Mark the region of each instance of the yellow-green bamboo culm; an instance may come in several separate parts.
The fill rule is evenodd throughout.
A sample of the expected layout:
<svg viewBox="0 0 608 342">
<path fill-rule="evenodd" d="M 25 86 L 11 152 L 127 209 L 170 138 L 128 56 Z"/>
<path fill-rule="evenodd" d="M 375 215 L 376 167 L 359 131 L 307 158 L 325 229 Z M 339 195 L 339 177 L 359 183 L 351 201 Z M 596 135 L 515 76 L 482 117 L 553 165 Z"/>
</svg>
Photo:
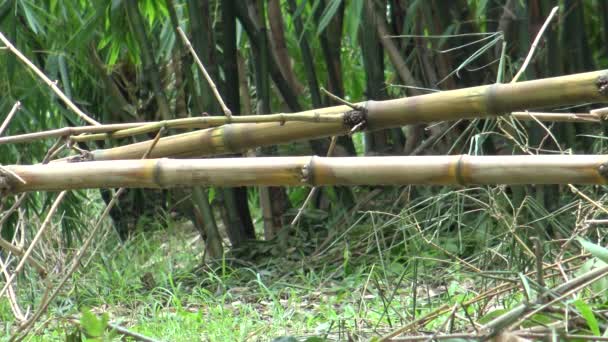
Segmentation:
<svg viewBox="0 0 608 342">
<path fill-rule="evenodd" d="M 520 110 L 544 107 L 552 107 L 570 104 L 592 102 L 604 102 L 608 100 L 608 70 L 508 84 L 496 84 L 448 91 L 406 98 L 384 101 L 369 101 L 358 104 L 366 108 L 365 129 L 373 130 L 410 124 L 453 120 L 488 116 Z M 241 152 L 250 148 L 347 133 L 353 125 L 341 123 L 288 122 L 282 125 L 278 123 L 248 124 L 231 124 L 162 138 L 155 147 L 151 157 L 190 157 Z M 151 141 L 138 143 L 109 149 L 93 151 L 90 157 L 94 160 L 136 159 L 148 149 Z M 338 106 L 308 111 L 299 114 L 338 114 L 352 111 L 349 106 Z"/>
<path fill-rule="evenodd" d="M 277 157 L 196 159 L 158 159 L 107 161 L 4 166 L 5 171 L 0 179 L 0 185 L 4 185 L 3 193 L 16 193 L 30 191 L 52 191 L 68 189 L 132 187 L 143 188 L 163 188 L 200 185 L 207 186 L 249 186 L 262 185 L 289 186 L 308 185 L 312 186 L 333 185 L 404 185 L 411 184 L 434 185 L 511 184 L 606 184 L 608 155 L 535 155 L 513 156 L 479 156 L 458 155 L 454 156 L 384 157 Z M 19 181 L 15 175 L 21 178 L 24 182 Z"/>
</svg>

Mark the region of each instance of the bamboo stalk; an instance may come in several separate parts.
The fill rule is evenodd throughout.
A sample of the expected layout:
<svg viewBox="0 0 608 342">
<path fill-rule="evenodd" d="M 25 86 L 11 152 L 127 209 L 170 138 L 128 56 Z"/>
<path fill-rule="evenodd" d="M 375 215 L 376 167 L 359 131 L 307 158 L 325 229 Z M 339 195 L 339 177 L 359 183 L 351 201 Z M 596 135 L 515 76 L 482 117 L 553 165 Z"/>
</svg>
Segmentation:
<svg viewBox="0 0 608 342">
<path fill-rule="evenodd" d="M 285 122 L 296 121 L 319 123 L 341 123 L 344 119 L 344 114 L 337 114 L 321 115 L 318 113 L 293 114 L 285 113 L 276 113 L 278 114 L 262 115 L 234 116 L 230 118 L 219 116 L 213 116 L 182 118 L 162 121 L 126 123 L 91 126 L 68 127 L 45 131 L 5 137 L 0 137 L 0 144 L 23 143 L 39 139 L 72 136 L 70 140 L 79 142 L 115 138 L 122 138 L 134 135 L 156 132 L 162 127 L 178 129 L 206 128 L 220 126 L 229 122 L 236 123 L 277 123 L 284 124 Z M 89 135 L 75 136 L 85 133 L 94 133 Z"/>
<path fill-rule="evenodd" d="M 339 124 L 343 122 L 347 108 L 342 106 L 333 107 L 290 114 L 282 113 L 262 116 L 256 115 L 242 116 L 229 118 L 216 116 L 187 118 L 152 122 L 139 122 L 77 127 L 68 127 L 52 130 L 5 137 L 0 137 L 0 144 L 21 143 L 29 142 L 37 139 L 73 136 L 71 139 L 78 142 L 114 138 L 121 138 L 133 135 L 149 133 L 158 131 L 162 127 L 180 129 L 205 128 L 221 126 L 230 122 L 239 124 L 246 123 L 254 124 L 271 123 L 282 125 L 288 122 L 325 123 Z M 560 122 L 599 122 L 602 116 L 600 112 L 579 113 L 520 112 L 510 114 L 521 121 L 533 121 L 535 117 L 538 121 Z M 347 130 L 343 127 L 321 127 L 318 134 L 307 130 L 314 129 L 314 125 L 304 125 L 309 136 L 299 137 L 297 139 L 315 138 L 325 136 L 326 134 L 319 135 L 326 129 L 332 129 L 339 134 Z M 112 159 L 114 154 L 120 155 L 132 147 L 113 149 L 109 151 L 99 150 L 96 154 L 96 160 Z M 427 122 L 434 121 L 425 119 L 409 118 L 413 113 L 407 113 L 402 117 L 394 116 L 395 125 L 399 125 L 400 120 L 406 123 Z M 404 113 L 408 106 L 416 105 L 414 99 L 428 99 L 425 97 L 413 97 L 409 100 L 403 99 L 390 101 L 403 101 Z M 291 141 L 285 132 L 277 132 L 282 139 L 276 143 L 281 143 Z M 202 131 L 196 136 L 200 138 L 211 136 L 210 132 Z M 202 151 L 199 155 L 216 154 L 217 147 L 212 147 L 212 151 L 208 152 Z M 449 120 L 450 110 L 448 107 L 443 114 L 445 120 Z M 373 120 L 373 111 L 368 109 L 368 123 Z M 432 109 L 421 108 L 419 117 L 424 117 L 424 111 Z M 463 118 L 462 114 L 451 118 L 451 120 Z M 262 126 L 258 133 L 264 133 L 266 126 Z M 432 95 L 436 98 L 449 91 Z M 235 146 L 240 150 L 251 146 Z M 461 92 L 476 88 L 467 88 L 456 91 Z M 174 137 L 181 140 L 185 135 L 179 135 Z M 85 133 L 93 133 L 89 135 L 75 136 Z M 600 100 L 599 96 L 594 96 L 594 100 Z M 528 83 L 524 81 L 517 86 Z M 165 154 L 160 156 L 169 156 L 173 154 Z M 178 146 L 172 149 L 181 150 Z M 600 71 L 592 74 L 600 75 Z M 431 101 L 423 101 L 425 105 Z M 479 116 L 492 115 L 487 113 Z M 165 144 L 164 140 L 171 138 L 166 138 L 160 143 Z M 268 142 L 261 141 L 266 144 L 273 144 Z M 182 150 L 188 147 L 182 145 Z M 564 104 L 562 101 L 555 104 Z M 124 159 L 119 156 L 115 159 Z M 439 115 L 434 112 L 429 114 Z M 543 80 L 529 82 L 539 82 Z"/>
<path fill-rule="evenodd" d="M 1 184 L 8 184 L 7 192 L 17 193 L 28 191 L 53 191 L 67 189 L 132 187 L 147 188 L 162 188 L 199 185 L 241 186 L 278 185 L 292 186 L 305 185 L 313 186 L 334 185 L 400 185 L 413 184 L 436 185 L 503 184 L 607 184 L 608 155 L 567 155 L 479 156 L 457 155 L 453 156 L 378 157 L 276 157 L 197 159 L 159 159 L 64 163 L 54 163 L 43 165 L 10 165 L 4 166 L 25 180 L 25 184 L 8 177 Z"/>
<path fill-rule="evenodd" d="M 218 116 L 194 117 L 152 122 L 138 122 L 89 126 L 67 127 L 51 130 L 4 137 L 0 137 L 0 145 L 9 144 L 25 143 L 40 139 L 71 136 L 72 141 L 80 142 L 116 138 L 122 138 L 134 135 L 155 132 L 164 127 L 174 129 L 187 129 L 217 127 L 225 124 L 229 121 L 233 123 L 268 123 L 273 122 L 282 123 L 294 121 L 320 123 L 339 123 L 344 121 L 344 113 L 322 115 L 318 113 L 304 114 L 279 113 L 267 115 L 248 115 L 229 118 Z M 567 113 L 529 112 L 514 112 L 510 115 L 521 121 L 535 121 L 534 118 L 540 121 L 549 122 L 566 122 L 597 123 L 601 121 L 601 117 L 596 113 Z M 79 135 L 88 133 L 88 135 Z"/>
<path fill-rule="evenodd" d="M 508 84 L 495 84 L 385 101 L 369 101 L 358 104 L 366 108 L 361 118 L 365 120 L 365 129 L 372 130 L 417 123 L 422 123 L 482 117 L 532 108 L 555 106 L 586 102 L 602 102 L 608 100 L 608 70 Z M 349 132 L 352 126 L 341 123 L 328 123 L 288 122 L 283 125 L 277 123 L 255 124 L 233 124 L 167 137 L 160 140 L 153 153 L 152 158 L 171 156 L 178 157 L 188 157 L 241 152 L 249 148 L 342 134 Z M 92 151 L 91 156 L 94 160 L 134 159 L 141 155 L 151 143 L 148 141 L 109 149 Z M 346 106 L 336 106 L 322 109 L 300 112 L 309 115 L 317 113 L 321 116 L 329 114 L 341 114 L 351 110 Z"/>
</svg>

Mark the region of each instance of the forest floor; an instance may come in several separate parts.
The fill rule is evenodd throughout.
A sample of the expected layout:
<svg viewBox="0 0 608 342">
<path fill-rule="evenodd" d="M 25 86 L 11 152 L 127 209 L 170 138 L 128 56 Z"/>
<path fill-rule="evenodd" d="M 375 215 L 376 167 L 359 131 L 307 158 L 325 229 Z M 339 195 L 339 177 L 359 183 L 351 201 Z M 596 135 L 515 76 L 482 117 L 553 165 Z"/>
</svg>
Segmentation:
<svg viewBox="0 0 608 342">
<path fill-rule="evenodd" d="M 81 321 L 101 319 L 106 313 L 110 322 L 127 328 L 131 331 L 163 341 L 266 341 L 287 336 L 313 341 L 315 337 L 331 340 L 366 339 L 386 333 L 406 323 L 411 300 L 408 295 L 411 285 L 401 284 L 402 290 L 394 290 L 402 269 L 398 262 L 390 262 L 384 274 L 378 264 L 360 266 L 326 267 L 308 264 L 307 260 L 296 261 L 286 258 L 258 264 L 228 259 L 211 267 L 201 267 L 201 259 L 204 253 L 198 233 L 188 223 L 173 228 L 139 235 L 122 245 L 115 240 L 108 241 L 109 253 L 94 260 L 78 278 L 75 287 L 62 304 L 57 307 L 48 323 L 33 340 L 66 340 L 67 336 L 87 332 L 87 327 L 78 328 L 70 316 L 63 315 L 78 310 Z M 438 289 L 423 300 L 432 306 L 440 304 L 440 294 L 443 290 Z M 10 319 L 12 315 L 9 307 L 0 308 L 0 317 Z M 384 293 L 382 297 L 377 294 L 379 287 Z M 106 332 L 105 338 L 112 338 L 111 334 Z M 94 323 L 89 323 L 94 331 Z"/>
<path fill-rule="evenodd" d="M 135 333 L 163 341 L 349 341 L 390 340 L 391 335 L 410 335 L 409 341 L 424 340 L 437 334 L 447 337 L 474 337 L 484 326 L 520 303 L 529 303 L 528 316 L 520 315 L 509 321 L 521 334 L 543 338 L 557 333 L 575 340 L 586 340 L 576 336 L 605 335 L 608 325 L 606 310 L 608 282 L 605 278 L 544 307 L 542 313 L 529 311 L 544 306 L 536 300 L 544 289 L 564 283 L 604 263 L 583 253 L 561 258 L 559 263 L 545 262 L 543 283 L 539 285 L 533 257 L 516 247 L 489 241 L 497 237 L 510 242 L 518 232 L 497 235 L 497 225 L 486 226 L 495 234 L 491 239 L 467 234 L 480 234 L 481 225 L 468 232 L 443 232 L 413 228 L 405 216 L 374 212 L 362 212 L 345 228 L 329 236 L 292 229 L 284 239 L 271 242 L 258 241 L 239 251 L 229 251 L 223 260 L 203 265 L 203 245 L 198 234 L 189 223 L 167 220 L 161 227 L 137 235 L 122 244 L 111 229 L 90 263 L 80 269 L 30 337 L 34 341 L 81 341 L 83 336 L 96 337 L 100 340 L 120 340 L 121 335 L 105 329 L 106 321 Z M 14 317 L 6 300 L 0 302 L 0 327 L 8 337 Z M 471 242 L 493 245 L 482 251 Z"/>
</svg>

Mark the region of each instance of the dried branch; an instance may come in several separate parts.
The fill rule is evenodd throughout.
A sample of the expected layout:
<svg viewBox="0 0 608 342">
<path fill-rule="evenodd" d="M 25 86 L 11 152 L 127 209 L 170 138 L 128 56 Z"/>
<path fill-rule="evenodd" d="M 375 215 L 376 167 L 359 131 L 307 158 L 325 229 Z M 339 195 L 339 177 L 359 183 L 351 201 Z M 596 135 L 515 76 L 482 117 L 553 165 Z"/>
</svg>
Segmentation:
<svg viewBox="0 0 608 342">
<path fill-rule="evenodd" d="M 537 34 L 525 59 L 521 67 L 511 81 L 511 83 L 515 83 L 521 76 L 526 69 L 529 63 L 530 62 L 539 42 L 543 34 L 553 17 L 557 12 L 560 6 L 555 6 L 552 10 Z"/>
<path fill-rule="evenodd" d="M 521 112 L 515 112 L 511 113 L 511 116 L 516 119 L 522 121 L 528 121 L 561 122 L 593 123 L 598 123 L 602 120 L 601 116 L 597 114 L 592 112 L 588 113 L 562 113 L 540 112 L 534 112 L 525 111 Z"/>
<path fill-rule="evenodd" d="M 22 248 L 14 245 L 10 242 L 0 237 L 0 248 L 4 249 L 18 256 L 23 258 L 25 253 Z M 48 274 L 43 265 L 37 259 L 32 256 L 30 256 L 27 260 L 28 264 L 29 263 L 38 270 L 39 274 L 44 275 Z"/>
<path fill-rule="evenodd" d="M 8 125 L 16 113 L 19 108 L 20 108 L 21 104 L 18 100 L 13 106 L 6 118 L 0 127 L 0 136 L 2 135 L 8 126 Z"/>
<path fill-rule="evenodd" d="M 69 108 L 82 119 L 87 122 L 93 125 L 99 125 L 100 123 L 96 121 L 83 112 L 57 87 L 56 82 L 51 81 L 48 77 L 25 56 L 0 32 L 0 39 L 10 51 L 14 53 L 18 58 L 38 75 L 57 95 L 66 105 Z"/>
<path fill-rule="evenodd" d="M 183 31 L 180 27 L 177 27 L 177 31 L 178 31 L 184 43 L 191 53 L 197 64 L 200 69 L 204 75 L 210 86 L 226 117 L 230 119 L 232 116 L 230 109 L 226 105 L 223 100 L 215 84 L 206 70 L 202 62 L 196 53 L 192 45 Z"/>
<path fill-rule="evenodd" d="M 12 284 L 8 287 L 7 296 L 8 300 L 12 311 L 16 319 L 20 322 L 25 321 L 26 317 L 24 316 L 22 311 L 18 304 L 17 298 Z M 10 262 L 8 258 L 6 263 L 0 257 L 0 268 L 2 268 L 2 272 L 7 282 L 10 277 L 9 273 L 6 271 Z"/>
</svg>

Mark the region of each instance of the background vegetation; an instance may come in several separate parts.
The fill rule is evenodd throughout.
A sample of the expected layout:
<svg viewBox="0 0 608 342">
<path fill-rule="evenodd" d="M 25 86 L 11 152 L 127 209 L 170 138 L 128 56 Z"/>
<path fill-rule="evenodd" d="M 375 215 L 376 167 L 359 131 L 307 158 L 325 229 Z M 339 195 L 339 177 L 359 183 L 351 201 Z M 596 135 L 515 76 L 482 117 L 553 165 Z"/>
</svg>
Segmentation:
<svg viewBox="0 0 608 342">
<path fill-rule="evenodd" d="M 282 335 L 360 340 L 382 336 L 403 326 L 407 334 L 471 332 L 521 302 L 534 302 L 545 290 L 603 262 L 584 253 L 575 236 L 602 243 L 605 222 L 595 222 L 606 214 L 604 187 L 529 186 L 447 187 L 333 187 L 320 190 L 296 226 L 289 224 L 308 195 L 309 188 L 203 188 L 165 191 L 131 190 L 123 195 L 92 251 L 34 330 L 41 340 L 106 336 L 103 312 L 111 322 L 145 334 L 168 340 L 268 340 Z M 6 0 L 0 4 L 0 28 L 6 36 L 54 81 L 76 104 L 99 122 L 114 123 L 221 114 L 219 106 L 176 31 L 178 25 L 186 32 L 233 114 L 261 114 L 298 111 L 335 104 L 320 88 L 350 101 L 379 100 L 499 82 L 509 82 L 520 68 L 534 38 L 553 6 L 560 6 L 520 81 L 607 68 L 608 2 L 600 0 L 489 0 L 423 1 L 417 0 L 119 1 L 50 1 Z M 375 155 L 604 153 L 604 124 L 555 123 L 547 126 L 501 118 L 410 126 L 338 138 L 337 155 Z M 54 268 L 46 279 L 29 269 L 18 278 L 17 295 L 23 308 L 35 309 L 46 289 L 64 270 L 111 195 L 111 191 L 75 191 L 68 194 L 35 256 Z M 7 113 L 17 100 L 23 105 L 5 135 L 84 124 L 56 96 L 10 53 L 2 51 L 0 113 Z M 538 327 L 529 333 L 603 335 L 607 328 L 605 284 L 599 282 L 528 318 L 519 328 Z M 29 194 L 21 210 L 1 218 L 2 237 L 31 239 L 56 193 Z M 55 141 L 0 146 L 0 164 L 30 164 L 40 162 Z M 326 155 L 329 138 L 251 150 L 249 155 Z M 9 336 L 18 328 L 8 300 L 0 299 L 0 330 Z M 202 231 L 218 226 L 227 247 L 222 251 L 204 249 Z M 104 148 L 150 139 L 153 135 L 78 145 L 85 150 Z M 589 112 L 592 104 L 570 108 L 549 108 L 558 112 Z M 407 324 L 435 311 L 440 313 L 410 328 Z M 1 199 L 6 209 L 15 199 Z M 210 253 L 217 261 L 202 263 Z M 12 257 L 3 250 L 0 255 L 6 261 Z"/>
</svg>

